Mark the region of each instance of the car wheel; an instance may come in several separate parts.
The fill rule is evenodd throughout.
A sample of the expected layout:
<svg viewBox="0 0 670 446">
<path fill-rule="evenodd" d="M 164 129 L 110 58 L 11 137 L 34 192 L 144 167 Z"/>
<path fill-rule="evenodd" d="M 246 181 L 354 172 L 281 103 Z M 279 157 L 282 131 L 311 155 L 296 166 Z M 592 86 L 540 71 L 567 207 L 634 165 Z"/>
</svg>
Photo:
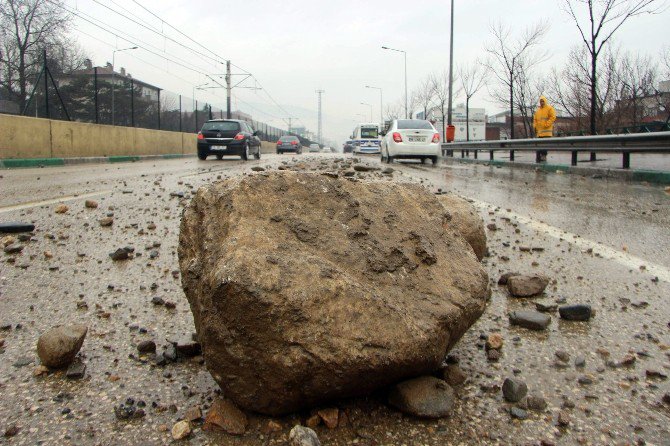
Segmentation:
<svg viewBox="0 0 670 446">
<path fill-rule="evenodd" d="M 245 143 L 242 155 L 241 154 L 241 159 L 245 161 L 249 160 L 249 144 L 247 143 Z"/>
<path fill-rule="evenodd" d="M 202 152 L 198 151 L 198 158 L 201 160 L 206 160 L 206 159 L 208 155 L 206 152 Z"/>
<path fill-rule="evenodd" d="M 222 160 L 223 156 L 222 154 L 217 154 L 216 156 L 217 160 Z"/>
<path fill-rule="evenodd" d="M 433 156 L 431 157 L 432 163 L 433 165 L 437 165 L 438 163 L 438 158 L 437 156 Z"/>
<path fill-rule="evenodd" d="M 260 160 L 261 158 L 261 149 L 260 144 L 257 148 L 257 152 L 254 155 L 254 157 L 256 160 Z"/>
<path fill-rule="evenodd" d="M 277 150 L 276 153 L 280 155 L 284 153 L 283 152 L 279 150 Z"/>
</svg>

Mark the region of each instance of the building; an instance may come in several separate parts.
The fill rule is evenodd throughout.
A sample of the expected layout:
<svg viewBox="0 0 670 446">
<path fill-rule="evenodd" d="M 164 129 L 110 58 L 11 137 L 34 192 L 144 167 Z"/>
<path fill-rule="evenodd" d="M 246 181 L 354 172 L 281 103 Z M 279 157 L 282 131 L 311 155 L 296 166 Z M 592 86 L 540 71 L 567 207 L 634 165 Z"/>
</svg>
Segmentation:
<svg viewBox="0 0 670 446">
<path fill-rule="evenodd" d="M 470 141 L 480 141 L 486 139 L 486 113 L 484 108 L 478 108 L 470 107 L 466 117 L 466 109 L 464 104 L 458 104 L 452 111 L 452 124 L 455 128 L 455 132 L 454 141 L 468 141 L 467 133 L 469 128 Z M 442 122 L 441 110 L 437 107 L 428 110 L 427 119 L 434 123 L 434 126 L 440 131 L 441 137 L 445 132 L 446 124 Z M 417 119 L 424 119 L 424 113 L 421 111 L 415 114 Z"/>
<path fill-rule="evenodd" d="M 112 84 L 116 87 L 120 88 L 129 83 L 131 78 L 133 81 L 134 88 L 140 91 L 141 97 L 149 101 L 157 101 L 159 97 L 160 88 L 137 79 L 133 79 L 131 74 L 126 72 L 125 68 L 121 67 L 119 72 L 114 71 L 114 67 L 109 62 L 103 67 L 93 67 L 91 60 L 87 59 L 84 68 L 80 70 L 76 70 L 70 73 L 59 75 L 57 79 L 59 86 L 65 86 L 70 84 L 76 79 L 86 76 L 93 78 L 97 71 L 97 76 L 99 84 Z"/>
</svg>

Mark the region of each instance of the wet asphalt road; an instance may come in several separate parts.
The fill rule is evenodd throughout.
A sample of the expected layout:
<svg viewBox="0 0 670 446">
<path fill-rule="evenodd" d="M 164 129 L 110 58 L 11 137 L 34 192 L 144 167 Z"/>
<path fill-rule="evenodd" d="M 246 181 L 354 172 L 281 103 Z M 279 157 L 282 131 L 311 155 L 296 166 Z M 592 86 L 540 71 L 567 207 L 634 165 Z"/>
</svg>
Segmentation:
<svg viewBox="0 0 670 446">
<path fill-rule="evenodd" d="M 396 178 L 421 181 L 432 190 L 443 189 L 473 200 L 486 224 L 495 223 L 498 230 L 488 230 L 490 256 L 484 260 L 492 281 L 493 295 L 486 313 L 453 350 L 469 379 L 458 391 L 459 401 L 451 418 L 425 422 L 405 417 L 385 407 L 378 396 L 336 404 L 349 415 L 350 426 L 330 430 L 316 427 L 323 444 L 520 444 L 538 444 L 542 439 L 557 444 L 670 444 L 670 407 L 660 400 L 670 389 L 669 380 L 647 376 L 647 370 L 670 375 L 670 196 L 660 186 L 456 163 L 444 165 L 393 164 Z M 0 437 L 0 444 L 171 444 L 169 429 L 192 406 L 208 407 L 217 387 L 198 358 L 157 368 L 134 348 L 139 341 L 153 339 L 160 347 L 193 331 L 192 316 L 180 287 L 176 254 L 179 217 L 191 191 L 213 180 L 251 172 L 250 166 L 275 167 L 285 160 L 300 159 L 307 169 L 342 155 L 266 156 L 260 161 L 180 159 L 109 165 L 92 165 L 0 171 L 0 221 L 33 221 L 38 228 L 20 255 L 0 255 L 0 340 L 0 435 L 13 425 L 19 429 L 14 437 Z M 57 323 L 85 322 L 90 330 L 81 352 L 88 369 L 84 380 L 67 381 L 61 372 L 37 378 L 32 373 L 37 362 L 35 344 L 39 334 Z M 564 322 L 555 313 L 549 331 L 539 333 L 509 326 L 506 312 L 563 299 L 569 303 L 590 303 L 597 315 L 588 323 Z M 195 429 L 189 444 L 285 444 L 289 429 L 306 415 L 297 414 L 278 419 L 283 430 L 269 435 L 265 430 L 269 418 L 251 415 L 248 433 L 239 438 Z M 530 390 L 541 392 L 550 404 L 544 413 L 531 413 L 526 421 L 512 420 L 498 388 L 505 377 L 514 375 L 526 381 Z M 495 281 L 506 271 L 545 273 L 554 280 L 541 299 L 512 299 Z M 147 402 L 147 416 L 131 422 L 116 421 L 112 407 L 129 398 Z M 488 363 L 480 336 L 499 331 L 505 339 L 500 362 Z M 126 262 L 112 262 L 107 254 L 126 245 L 142 255 Z M 568 368 L 555 367 L 554 351 L 566 350 L 571 357 Z M 632 366 L 613 368 L 606 360 L 619 361 L 629 353 L 637 359 Z M 557 426 L 556 417 L 563 406 L 572 420 L 567 428 Z M 176 304 L 175 310 L 150 304 L 154 295 Z M 102 229 L 96 221 L 112 213 L 114 226 Z M 98 209 L 84 209 L 86 197 L 100 202 Z M 582 370 L 571 364 L 578 355 L 587 359 Z M 53 213 L 59 202 L 70 206 L 66 214 Z M 537 247 L 544 251 L 521 252 L 519 246 Z M 593 384 L 577 383 L 586 374 Z M 184 191 L 185 200 L 170 194 Z M 377 157 L 362 160 L 378 165 Z"/>
</svg>

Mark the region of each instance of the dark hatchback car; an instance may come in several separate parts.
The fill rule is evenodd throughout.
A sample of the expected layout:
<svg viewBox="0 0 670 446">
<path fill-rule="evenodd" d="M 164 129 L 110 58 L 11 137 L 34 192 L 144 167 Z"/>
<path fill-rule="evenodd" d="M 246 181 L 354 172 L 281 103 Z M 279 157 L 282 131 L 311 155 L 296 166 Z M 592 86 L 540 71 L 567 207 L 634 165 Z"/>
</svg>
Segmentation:
<svg viewBox="0 0 670 446">
<path fill-rule="evenodd" d="M 277 146 L 276 148 L 277 154 L 281 154 L 285 152 L 294 152 L 297 154 L 302 154 L 302 146 L 298 137 L 288 135 L 290 136 L 282 136 L 277 142 Z"/>
<path fill-rule="evenodd" d="M 222 159 L 223 156 L 232 155 L 239 156 L 244 160 L 248 160 L 253 155 L 255 159 L 260 159 L 261 155 L 261 141 L 257 136 L 258 132 L 253 130 L 250 124 L 240 120 L 222 119 L 206 121 L 197 137 L 197 144 L 198 158 L 204 160 L 210 155 L 216 155 L 217 159 Z"/>
</svg>

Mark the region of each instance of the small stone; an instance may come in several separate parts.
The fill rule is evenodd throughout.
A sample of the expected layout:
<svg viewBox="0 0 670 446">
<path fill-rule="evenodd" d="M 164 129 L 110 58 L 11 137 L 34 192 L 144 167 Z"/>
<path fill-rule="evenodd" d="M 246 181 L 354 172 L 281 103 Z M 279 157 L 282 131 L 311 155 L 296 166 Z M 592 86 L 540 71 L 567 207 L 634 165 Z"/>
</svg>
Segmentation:
<svg viewBox="0 0 670 446">
<path fill-rule="evenodd" d="M 310 428 L 314 428 L 320 425 L 321 423 L 321 419 L 318 414 L 315 414 L 306 419 L 305 424 L 306 426 Z"/>
<path fill-rule="evenodd" d="M 514 311 L 509 314 L 509 320 L 512 325 L 516 325 L 533 330 L 543 330 L 547 328 L 551 321 L 551 317 L 545 314 L 533 311 Z"/>
<path fill-rule="evenodd" d="M 541 275 L 517 275 L 508 278 L 507 285 L 508 289 L 511 295 L 515 297 L 528 297 L 541 294 L 549 283 L 549 278 Z"/>
<path fill-rule="evenodd" d="M 501 334 L 497 333 L 493 333 L 488 336 L 485 346 L 486 350 L 499 350 L 502 348 L 503 344 L 503 338 Z"/>
<path fill-rule="evenodd" d="M 591 376 L 587 375 L 583 375 L 578 378 L 578 383 L 582 385 L 590 385 L 593 383 L 593 379 Z"/>
<path fill-rule="evenodd" d="M 64 367 L 70 364 L 82 346 L 88 330 L 87 326 L 80 324 L 75 324 L 68 326 L 56 326 L 47 331 L 40 336 L 37 343 L 37 352 L 42 364 L 48 367 L 57 368 Z"/>
<path fill-rule="evenodd" d="M 325 409 L 319 410 L 317 412 L 318 416 L 322 419 L 325 425 L 330 429 L 335 429 L 338 424 L 339 414 L 339 410 L 336 408 L 329 408 Z"/>
<path fill-rule="evenodd" d="M 456 365 L 448 365 L 443 371 L 443 378 L 449 385 L 454 386 L 459 386 L 464 383 L 467 377 L 463 371 Z"/>
<path fill-rule="evenodd" d="M 120 261 L 129 259 L 129 252 L 124 248 L 118 248 L 117 250 L 109 254 L 110 258 L 114 261 Z"/>
<path fill-rule="evenodd" d="M 658 378 L 663 380 L 667 379 L 667 375 L 661 371 L 649 369 L 645 371 L 645 373 L 647 378 Z"/>
<path fill-rule="evenodd" d="M 4 437 L 8 437 L 7 438 L 16 436 L 20 430 L 20 428 L 15 424 L 14 424 L 6 429 L 5 429 L 4 433 Z"/>
<path fill-rule="evenodd" d="M 185 338 L 173 343 L 175 347 L 178 354 L 185 357 L 191 357 L 195 356 L 200 355 L 202 351 L 200 343 L 196 341 L 189 339 Z"/>
<path fill-rule="evenodd" d="M 663 403 L 670 405 L 670 391 L 669 393 L 665 393 L 663 397 L 662 398 Z"/>
<path fill-rule="evenodd" d="M 93 209 L 98 207 L 98 202 L 94 200 L 90 200 L 90 199 L 85 201 L 85 207 L 88 208 Z"/>
<path fill-rule="evenodd" d="M 563 350 L 558 350 L 555 352 L 555 356 L 561 361 L 565 363 L 569 362 L 570 358 L 570 357 L 569 353 Z"/>
<path fill-rule="evenodd" d="M 320 446 L 321 444 L 315 431 L 307 427 L 296 425 L 291 430 L 289 434 L 289 446 Z"/>
<path fill-rule="evenodd" d="M 156 345 L 154 341 L 152 340 L 144 340 L 146 341 L 142 341 L 137 345 L 137 349 L 139 353 L 155 353 L 156 349 Z"/>
<path fill-rule="evenodd" d="M 201 419 L 202 417 L 202 412 L 199 406 L 193 406 L 186 411 L 184 415 L 185 420 L 187 420 L 191 422 L 195 422 Z"/>
<path fill-rule="evenodd" d="M 158 296 L 154 296 L 151 300 L 151 303 L 157 306 L 160 306 L 165 304 L 165 303 L 164 299 Z"/>
<path fill-rule="evenodd" d="M 73 380 L 82 378 L 85 376 L 86 366 L 78 357 L 68 366 L 66 373 L 66 378 Z"/>
<path fill-rule="evenodd" d="M 213 430 L 220 429 L 225 431 L 230 434 L 237 435 L 244 435 L 248 422 L 246 415 L 235 406 L 231 401 L 222 399 L 215 399 L 206 416 L 203 430 Z"/>
<path fill-rule="evenodd" d="M 179 440 L 183 439 L 187 437 L 191 434 L 191 428 L 189 420 L 181 420 L 173 425 L 171 432 L 172 438 L 175 440 Z"/>
<path fill-rule="evenodd" d="M 43 365 L 38 365 L 33 371 L 33 375 L 34 377 L 38 377 L 48 375 L 49 371 L 49 368 Z"/>
<path fill-rule="evenodd" d="M 486 352 L 487 360 L 491 362 L 496 362 L 500 359 L 501 355 L 500 351 L 498 350 L 489 350 Z"/>
<path fill-rule="evenodd" d="M 561 318 L 566 320 L 575 321 L 587 321 L 591 318 L 592 314 L 591 306 L 583 304 L 577 304 L 573 305 L 570 305 L 559 307 L 559 313 Z"/>
<path fill-rule="evenodd" d="M 269 420 L 265 427 L 264 432 L 267 433 L 279 432 L 283 429 L 281 424 L 278 422 L 274 420 Z"/>
<path fill-rule="evenodd" d="M 4 222 L 0 224 L 0 233 L 13 233 L 30 232 L 34 231 L 35 227 L 33 224 L 21 222 Z"/>
<path fill-rule="evenodd" d="M 430 376 L 424 376 L 397 383 L 390 391 L 388 397 L 389 404 L 402 412 L 419 417 L 432 418 L 439 418 L 449 415 L 453 407 L 455 398 L 453 390 L 446 382 L 437 378 Z"/>
<path fill-rule="evenodd" d="M 506 401 L 515 403 L 520 401 L 527 393 L 528 389 L 526 383 L 522 381 L 515 378 L 506 378 L 503 384 L 502 389 L 503 395 Z"/>
<path fill-rule="evenodd" d="M 585 357 L 581 356 L 577 356 L 579 357 L 576 357 L 574 363 L 575 367 L 580 368 L 581 368 L 585 367 L 586 363 L 586 361 Z"/>
<path fill-rule="evenodd" d="M 69 208 L 67 205 L 63 204 L 58 204 L 55 209 L 55 213 L 59 214 L 63 214 L 68 212 Z"/>
<path fill-rule="evenodd" d="M 564 411 L 559 411 L 558 417 L 557 418 L 557 422 L 559 426 L 565 427 L 569 425 L 571 421 L 571 418 L 568 412 Z"/>
<path fill-rule="evenodd" d="M 101 224 L 99 225 L 103 227 L 108 227 L 112 225 L 114 221 L 114 218 L 112 217 L 105 217 L 97 221 Z"/>
<path fill-rule="evenodd" d="M 520 408 L 516 407 L 512 407 L 510 410 L 510 414 L 514 419 L 518 419 L 523 420 L 527 418 L 527 412 L 524 410 Z"/>
<path fill-rule="evenodd" d="M 251 168 L 252 171 L 259 172 L 265 171 L 266 169 L 262 167 L 258 166 L 255 166 Z"/>
<path fill-rule="evenodd" d="M 525 403 L 528 409 L 536 411 L 542 411 L 546 409 L 548 405 L 547 400 L 541 395 L 537 393 L 526 396 Z"/>
<path fill-rule="evenodd" d="M 24 248 L 24 246 L 17 243 L 14 243 L 4 247 L 3 251 L 7 254 L 16 254 L 21 252 Z"/>
</svg>

